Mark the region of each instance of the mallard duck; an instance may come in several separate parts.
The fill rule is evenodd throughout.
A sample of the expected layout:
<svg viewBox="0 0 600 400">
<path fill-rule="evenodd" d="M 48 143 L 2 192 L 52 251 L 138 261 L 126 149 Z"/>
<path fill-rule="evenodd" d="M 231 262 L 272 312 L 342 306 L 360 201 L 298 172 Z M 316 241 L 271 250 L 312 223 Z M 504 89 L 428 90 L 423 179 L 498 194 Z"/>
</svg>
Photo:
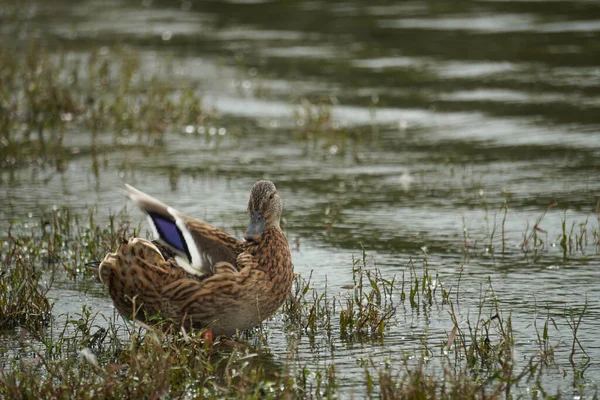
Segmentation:
<svg viewBox="0 0 600 400">
<path fill-rule="evenodd" d="M 230 336 L 258 325 L 281 305 L 290 292 L 293 278 L 293 266 L 287 240 L 280 226 L 283 204 L 273 182 L 262 180 L 252 186 L 247 209 L 250 219 L 243 242 L 199 219 L 188 217 L 154 198 L 126 184 L 125 193 L 147 216 L 155 237 L 153 242 L 139 237 L 122 242 L 116 252 L 108 254 L 99 265 L 98 274 L 100 281 L 107 286 L 116 308 L 124 316 L 147 324 L 157 316 L 174 322 L 184 328 L 211 329 L 211 336 Z"/>
</svg>

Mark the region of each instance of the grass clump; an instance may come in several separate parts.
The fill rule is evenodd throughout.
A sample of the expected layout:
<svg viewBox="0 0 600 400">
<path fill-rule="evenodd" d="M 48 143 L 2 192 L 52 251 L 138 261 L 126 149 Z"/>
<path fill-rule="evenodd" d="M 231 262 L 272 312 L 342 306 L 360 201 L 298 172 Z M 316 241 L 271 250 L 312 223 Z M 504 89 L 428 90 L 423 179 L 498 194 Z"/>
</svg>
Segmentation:
<svg viewBox="0 0 600 400">
<path fill-rule="evenodd" d="M 453 323 L 453 327 L 444 346 L 454 357 L 453 366 L 462 368 L 478 380 L 491 377 L 498 378 L 503 382 L 510 384 L 513 374 L 513 361 L 514 337 L 510 315 L 506 317 L 502 313 L 490 281 L 488 290 L 482 293 L 474 322 L 468 319 L 464 324 L 460 324 L 454 305 L 450 302 L 450 316 Z M 490 308 L 489 314 L 483 311 L 487 304 Z"/>
<path fill-rule="evenodd" d="M 432 373 L 428 372 L 422 357 L 416 366 L 412 365 L 406 360 L 399 368 L 394 367 L 389 361 L 382 366 L 378 366 L 373 363 L 365 370 L 366 387 L 369 398 L 379 398 L 392 400 L 399 399 L 463 399 L 467 398 L 478 399 L 497 399 L 493 393 L 486 391 L 485 387 L 475 381 L 467 374 L 456 374 L 448 369 L 444 370 L 441 379 Z"/>
<path fill-rule="evenodd" d="M 311 286 L 312 272 L 306 280 L 301 275 L 296 275 L 293 292 L 283 307 L 289 328 L 308 335 L 311 340 L 320 332 L 325 332 L 329 340 L 332 340 L 332 336 L 334 332 L 333 319 L 335 300 L 328 295 L 327 288 L 327 284 L 325 284 L 325 288 L 321 293 Z"/>
<path fill-rule="evenodd" d="M 105 254 L 115 248 L 119 238 L 135 234 L 136 230 L 130 228 L 126 214 L 122 213 L 109 216 L 107 226 L 101 227 L 95 224 L 97 209 L 90 209 L 86 218 L 75 215 L 70 207 L 62 207 L 55 210 L 43 213 L 38 220 L 31 223 L 34 227 L 30 233 L 14 233 L 22 229 L 19 223 L 13 223 L 9 229 L 7 237 L 0 239 L 0 246 L 3 250 L 0 254 L 0 329 L 10 329 L 20 326 L 32 331 L 38 331 L 49 323 L 53 304 L 49 294 L 58 272 L 73 280 L 82 277 L 88 281 L 92 278 L 92 272 L 84 267 L 85 263 L 103 258 Z"/>
<path fill-rule="evenodd" d="M 0 151 L 4 156 L 0 162 L 0 167 L 20 167 L 34 165 L 52 165 L 59 171 L 63 171 L 69 158 L 74 154 L 89 153 L 93 156 L 110 144 L 100 140 L 100 133 L 109 132 L 112 139 L 111 151 L 120 146 L 161 144 L 166 132 L 181 132 L 184 125 L 202 125 L 212 116 L 202 108 L 201 99 L 189 88 L 172 81 L 160 78 L 160 71 L 144 68 L 146 61 L 141 53 L 120 47 L 111 48 L 103 47 L 91 52 L 54 54 L 31 43 L 24 52 L 8 47 L 0 49 L 0 60 L 3 66 L 0 70 Z M 90 139 L 90 148 L 71 148 L 67 136 L 85 132 Z"/>
<path fill-rule="evenodd" d="M 363 249 L 362 258 L 353 260 L 352 272 L 353 276 L 353 285 L 343 286 L 344 292 L 331 296 L 328 292 L 327 281 L 323 292 L 316 289 L 311 285 L 312 273 L 307 280 L 297 275 L 295 280 L 294 291 L 288 302 L 284 305 L 283 312 L 287 318 L 288 328 L 308 336 L 309 340 L 314 341 L 317 336 L 325 334 L 329 343 L 334 342 L 336 337 L 345 342 L 369 340 L 374 339 L 381 340 L 385 332 L 393 323 L 393 317 L 396 311 L 394 300 L 395 282 L 384 278 L 376 266 L 372 268 L 367 264 L 367 253 Z"/>
<path fill-rule="evenodd" d="M 52 282 L 52 276 L 49 282 L 43 282 L 42 271 L 32 261 L 33 256 L 31 250 L 28 246 L 28 238 L 20 238 L 13 236 L 9 228 L 8 238 L 0 239 L 0 248 L 4 249 L 0 256 L 0 329 L 10 329 L 16 326 L 21 325 L 33 330 L 38 330 L 48 322 L 52 308 L 52 304 L 47 295 L 49 289 Z"/>
<path fill-rule="evenodd" d="M 507 243 L 509 225 L 515 226 L 515 217 L 510 218 L 509 207 L 510 194 L 501 190 L 504 199 L 493 215 L 491 228 L 487 214 L 489 206 L 487 202 L 483 203 L 486 211 L 487 233 L 482 237 L 471 237 L 468 233 L 466 223 L 463 216 L 463 244 L 461 248 L 465 256 L 478 253 L 493 257 L 500 256 L 501 261 L 505 262 L 509 258 L 521 254 L 537 263 L 546 261 L 560 251 L 562 264 L 566 265 L 568 261 L 590 257 L 599 254 L 600 246 L 600 233 L 598 225 L 600 218 L 600 202 L 596 203 L 594 207 L 590 207 L 585 217 L 574 219 L 568 217 L 569 204 L 565 204 L 562 211 L 558 210 L 559 204 L 555 202 L 550 203 L 532 222 L 527 218 L 523 218 L 524 228 L 521 232 L 519 242 Z M 560 218 L 560 226 L 551 226 L 554 222 Z M 483 248 L 479 247 L 478 243 L 483 244 Z"/>
<path fill-rule="evenodd" d="M 382 338 L 384 333 L 396 311 L 393 299 L 394 287 L 394 278 L 390 281 L 383 278 L 378 268 L 371 270 L 367 268 L 367 253 L 363 250 L 362 259 L 354 260 L 352 272 L 354 285 L 352 293 L 339 300 L 340 307 L 339 318 L 341 337 L 344 340 L 354 335 L 360 336 L 367 335 L 376 338 Z"/>
<path fill-rule="evenodd" d="M 358 144 L 372 139 L 373 133 L 369 128 L 353 128 L 341 126 L 333 116 L 333 106 L 337 105 L 337 99 L 333 98 L 323 101 L 313 103 L 308 98 L 301 98 L 299 104 L 294 110 L 293 118 L 294 122 L 294 136 L 299 140 L 307 144 L 312 144 L 314 149 L 319 149 L 329 156 L 345 155 L 349 151 L 355 159 L 358 159 Z"/>
</svg>

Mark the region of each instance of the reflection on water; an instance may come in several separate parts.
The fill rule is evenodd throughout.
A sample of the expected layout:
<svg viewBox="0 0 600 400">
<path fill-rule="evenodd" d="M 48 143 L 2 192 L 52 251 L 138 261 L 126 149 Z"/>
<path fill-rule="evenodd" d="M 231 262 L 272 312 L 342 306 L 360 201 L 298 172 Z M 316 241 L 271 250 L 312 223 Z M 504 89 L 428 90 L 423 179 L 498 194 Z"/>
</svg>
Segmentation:
<svg viewBox="0 0 600 400">
<path fill-rule="evenodd" d="M 0 13 L 3 34 L 17 32 L 20 44 L 35 37 L 52 52 L 70 54 L 74 60 L 88 51 L 124 44 L 140 54 L 142 69 L 177 87 L 182 81 L 222 117 L 215 124 L 184 125 L 167 134 L 164 144 L 150 150 L 136 147 L 136 138 L 124 136 L 114 143 L 111 132 L 99 132 L 92 145 L 88 132 L 64 131 L 63 146 L 71 150 L 64 171 L 32 165 L 6 166 L 0 171 L 1 224 L 5 232 L 9 221 L 37 215 L 40 209 L 67 202 L 80 210 L 96 203 L 105 215 L 125 205 L 116 188 L 126 181 L 191 215 L 199 216 L 239 236 L 245 220 L 245 195 L 255 179 L 273 178 L 286 201 L 286 231 L 294 246 L 295 270 L 304 276 L 313 271 L 313 283 L 322 290 L 326 277 L 334 293 L 351 282 L 351 261 L 363 245 L 387 277 L 406 273 L 409 259 L 421 257 L 425 248 L 429 264 L 450 287 L 459 280 L 465 315 L 489 276 L 505 309 L 512 312 L 519 356 L 536 353 L 531 325 L 539 304 L 546 304 L 565 336 L 565 309 L 590 304 L 578 336 L 593 361 L 599 359 L 600 299 L 597 290 L 599 263 L 597 241 L 600 156 L 600 5 L 595 2 L 503 2 L 362 2 L 305 1 L 276 3 L 267 1 L 207 2 L 125 1 L 103 2 L 88 1 L 52 6 L 34 3 L 13 20 Z M 361 393 L 362 368 L 355 361 L 361 357 L 400 360 L 405 352 L 420 351 L 424 336 L 434 345 L 446 340 L 449 328 L 446 309 L 435 307 L 422 315 L 400 310 L 383 346 L 339 343 L 335 360 L 348 393 Z M 55 314 L 81 309 L 78 304 L 89 304 L 110 314 L 108 296 L 81 292 L 65 286 L 57 288 Z M 561 224 L 564 217 L 575 229 L 587 219 L 588 244 L 565 259 L 560 244 Z M 540 224 L 547 247 L 539 257 L 523 253 L 524 235 L 551 204 L 555 204 Z M 502 203 L 508 200 L 505 259 L 490 252 L 490 244 L 498 247 Z M 279 320 L 272 321 L 270 343 L 274 355 L 285 358 L 286 344 Z M 299 357 L 306 362 L 318 357 L 331 362 L 329 351 L 300 342 Z M 568 394 L 571 381 L 557 371 L 548 372 L 547 380 Z M 587 378 L 597 381 L 600 371 L 597 361 L 586 370 Z M 94 169 L 89 161 L 100 147 L 101 161 Z M 493 230 L 498 229 L 493 244 L 487 239 Z"/>
</svg>

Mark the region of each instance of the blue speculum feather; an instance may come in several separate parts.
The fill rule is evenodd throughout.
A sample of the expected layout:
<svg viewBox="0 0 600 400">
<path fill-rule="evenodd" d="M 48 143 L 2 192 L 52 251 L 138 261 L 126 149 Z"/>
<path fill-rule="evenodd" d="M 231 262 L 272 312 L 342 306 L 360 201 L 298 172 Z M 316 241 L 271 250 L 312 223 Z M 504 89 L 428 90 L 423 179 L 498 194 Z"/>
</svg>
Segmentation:
<svg viewBox="0 0 600 400">
<path fill-rule="evenodd" d="M 159 235 L 160 239 L 169 245 L 185 254 L 190 261 L 191 257 L 187 244 L 181 231 L 174 221 L 162 217 L 153 213 L 148 214 L 154 223 Z"/>
</svg>

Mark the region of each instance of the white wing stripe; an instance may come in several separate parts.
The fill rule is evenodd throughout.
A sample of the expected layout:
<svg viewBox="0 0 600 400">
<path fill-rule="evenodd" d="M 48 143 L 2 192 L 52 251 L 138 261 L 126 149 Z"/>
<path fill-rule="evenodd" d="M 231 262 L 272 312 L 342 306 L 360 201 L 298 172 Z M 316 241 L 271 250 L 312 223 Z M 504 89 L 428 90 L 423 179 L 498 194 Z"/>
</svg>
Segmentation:
<svg viewBox="0 0 600 400">
<path fill-rule="evenodd" d="M 158 240 L 161 239 L 161 238 L 154 222 L 150 215 L 147 215 L 147 219 L 150 226 L 153 234 L 154 240 Z"/>
<path fill-rule="evenodd" d="M 208 268 L 203 265 L 203 260 L 201 256 L 201 251 L 202 251 L 194 240 L 190 232 L 187 228 L 184 220 L 180 216 L 178 211 L 168 206 L 167 210 L 169 213 L 175 220 L 177 226 L 183 235 L 191 257 L 191 267 L 197 271 L 194 273 L 202 275 Z"/>
</svg>

